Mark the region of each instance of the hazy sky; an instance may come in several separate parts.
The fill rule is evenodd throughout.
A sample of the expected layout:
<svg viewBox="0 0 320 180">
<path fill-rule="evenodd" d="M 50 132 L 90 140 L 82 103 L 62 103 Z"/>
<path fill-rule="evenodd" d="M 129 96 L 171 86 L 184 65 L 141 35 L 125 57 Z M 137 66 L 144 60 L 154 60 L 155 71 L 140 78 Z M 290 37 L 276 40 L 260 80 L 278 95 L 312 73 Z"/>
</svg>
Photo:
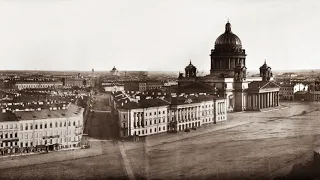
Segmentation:
<svg viewBox="0 0 320 180">
<path fill-rule="evenodd" d="M 1 69 L 8 70 L 28 69 L 33 70 L 90 70 L 94 68 L 98 70 L 110 70 L 114 65 L 121 70 L 184 70 L 190 59 L 199 70 L 210 71 L 210 51 L 214 46 L 215 39 L 223 33 L 225 24 L 229 18 L 232 25 L 232 31 L 240 37 L 247 54 L 247 69 L 252 70 L 257 70 L 266 58 L 269 65 L 274 69 L 282 70 L 287 69 L 295 69 L 320 68 L 320 2 L 314 0 L 157 0 L 0 0 L 0 55 Z"/>
</svg>

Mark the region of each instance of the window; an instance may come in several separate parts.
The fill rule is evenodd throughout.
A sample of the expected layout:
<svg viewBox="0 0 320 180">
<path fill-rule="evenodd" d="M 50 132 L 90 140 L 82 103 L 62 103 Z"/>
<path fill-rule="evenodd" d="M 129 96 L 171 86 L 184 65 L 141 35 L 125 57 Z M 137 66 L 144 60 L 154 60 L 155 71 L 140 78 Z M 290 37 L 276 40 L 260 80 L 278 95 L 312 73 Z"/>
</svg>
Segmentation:
<svg viewBox="0 0 320 180">
<path fill-rule="evenodd" d="M 165 114 L 165 111 L 163 111 L 163 114 Z"/>
<path fill-rule="evenodd" d="M 40 129 L 42 129 L 42 124 L 40 124 Z"/>
<path fill-rule="evenodd" d="M 159 126 L 159 131 L 161 131 L 161 128 Z"/>
<path fill-rule="evenodd" d="M 58 127 L 58 122 L 55 122 L 55 127 Z"/>
<path fill-rule="evenodd" d="M 125 114 L 124 113 L 123 118 L 125 118 Z"/>
<path fill-rule="evenodd" d="M 46 129 L 47 128 L 47 124 L 45 122 L 44 128 Z"/>
<path fill-rule="evenodd" d="M 163 130 L 165 130 L 165 126 L 164 125 Z"/>
<path fill-rule="evenodd" d="M 154 115 L 156 115 L 156 112 L 154 112 Z"/>
<path fill-rule="evenodd" d="M 74 120 L 73 125 L 74 126 L 76 126 L 76 122 Z"/>
<path fill-rule="evenodd" d="M 160 110 L 159 113 L 160 114 L 161 114 Z"/>
<path fill-rule="evenodd" d="M 60 127 L 62 127 L 62 122 L 60 122 Z"/>
<path fill-rule="evenodd" d="M 23 128 L 23 125 L 20 125 L 20 129 L 22 132 Z"/>
<path fill-rule="evenodd" d="M 155 133 L 157 131 L 156 127 L 155 129 Z"/>
<path fill-rule="evenodd" d="M 152 120 L 150 120 L 150 125 L 152 125 Z"/>
<path fill-rule="evenodd" d="M 152 133 L 152 129 L 150 129 L 150 133 Z"/>
<path fill-rule="evenodd" d="M 154 124 L 156 124 L 156 120 L 154 120 Z"/>
<path fill-rule="evenodd" d="M 28 125 L 26 123 L 25 130 L 28 130 Z"/>
<path fill-rule="evenodd" d="M 68 126 L 71 126 L 71 122 L 69 120 Z"/>
<path fill-rule="evenodd" d="M 33 128 L 33 125 L 31 123 L 30 125 L 30 130 L 34 129 Z"/>
</svg>

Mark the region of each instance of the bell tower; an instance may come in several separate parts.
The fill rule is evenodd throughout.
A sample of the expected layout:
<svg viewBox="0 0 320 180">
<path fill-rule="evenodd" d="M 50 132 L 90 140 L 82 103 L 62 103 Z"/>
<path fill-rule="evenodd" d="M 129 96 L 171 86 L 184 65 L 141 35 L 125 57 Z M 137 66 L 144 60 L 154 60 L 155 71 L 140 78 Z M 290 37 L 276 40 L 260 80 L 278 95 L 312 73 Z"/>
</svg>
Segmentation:
<svg viewBox="0 0 320 180">
<path fill-rule="evenodd" d="M 247 69 L 243 63 L 238 63 L 236 67 L 234 69 L 234 89 L 235 101 L 235 105 L 234 110 L 237 111 L 241 111 L 245 110 L 246 106 L 247 93 L 246 91 L 248 88 L 248 83 L 246 80 L 246 71 Z"/>
<path fill-rule="evenodd" d="M 264 63 L 260 68 L 260 77 L 262 77 L 262 81 L 270 81 L 273 76 L 271 69 L 271 67 L 267 65 L 266 61 L 266 59 Z"/>
<path fill-rule="evenodd" d="M 185 77 L 188 78 L 195 78 L 197 74 L 196 75 L 197 68 L 191 63 L 191 59 L 190 62 L 188 66 L 186 66 L 185 71 Z"/>
</svg>

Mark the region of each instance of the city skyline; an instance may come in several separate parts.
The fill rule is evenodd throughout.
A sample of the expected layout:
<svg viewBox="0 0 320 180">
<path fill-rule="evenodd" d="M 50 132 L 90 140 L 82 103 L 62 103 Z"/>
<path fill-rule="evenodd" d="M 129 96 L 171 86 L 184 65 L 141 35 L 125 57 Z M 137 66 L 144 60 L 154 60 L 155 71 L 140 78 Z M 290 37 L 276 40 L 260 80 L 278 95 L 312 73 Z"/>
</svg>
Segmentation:
<svg viewBox="0 0 320 180">
<path fill-rule="evenodd" d="M 317 23 L 320 7 L 314 0 L 304 4 L 301 0 L 291 1 L 239 1 L 231 0 L 226 2 L 216 1 L 204 1 L 196 4 L 189 1 L 118 1 L 97 1 L 91 4 L 88 0 L 70 1 L 17 1 L 1 1 L 0 12 L 0 49 L 0 58 L 2 62 L 7 62 L 2 65 L 2 70 L 62 70 L 89 71 L 93 68 L 97 71 L 108 71 L 115 65 L 119 70 L 174 71 L 183 71 L 190 59 L 199 71 L 210 71 L 210 52 L 217 37 L 224 32 L 224 26 L 228 19 L 232 25 L 232 30 L 241 40 L 247 55 L 247 69 L 252 70 L 258 70 L 265 60 L 275 70 L 314 69 L 318 66 L 317 60 L 319 53 L 316 48 L 320 37 L 316 33 L 320 28 Z M 297 65 L 302 59 L 304 63 Z"/>
</svg>

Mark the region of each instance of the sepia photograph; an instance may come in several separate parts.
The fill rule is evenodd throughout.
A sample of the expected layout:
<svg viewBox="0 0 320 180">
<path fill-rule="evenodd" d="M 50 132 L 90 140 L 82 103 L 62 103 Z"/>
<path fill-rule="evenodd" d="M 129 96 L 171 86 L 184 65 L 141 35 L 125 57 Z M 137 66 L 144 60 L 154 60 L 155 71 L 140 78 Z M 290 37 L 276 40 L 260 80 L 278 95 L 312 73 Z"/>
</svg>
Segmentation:
<svg viewBox="0 0 320 180">
<path fill-rule="evenodd" d="M 122 0 L 0 0 L 0 180 L 248 180 L 320 180 L 320 52 L 318 42 L 320 42 L 320 3 L 315 0 Z"/>
</svg>

